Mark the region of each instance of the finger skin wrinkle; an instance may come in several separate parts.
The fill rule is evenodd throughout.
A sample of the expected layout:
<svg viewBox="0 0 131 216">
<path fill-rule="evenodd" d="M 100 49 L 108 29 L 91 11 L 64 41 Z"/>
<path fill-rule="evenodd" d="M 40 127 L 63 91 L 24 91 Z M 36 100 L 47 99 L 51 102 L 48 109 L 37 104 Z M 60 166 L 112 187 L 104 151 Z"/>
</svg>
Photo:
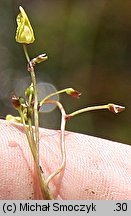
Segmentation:
<svg viewBox="0 0 131 216">
<path fill-rule="evenodd" d="M 88 200 L 131 200 L 131 147 L 127 145 L 110 141 L 95 137 L 71 132 L 66 132 L 66 137 L 65 142 L 67 156 L 66 165 L 61 175 L 57 175 L 50 183 L 50 187 L 55 199 L 61 199 L 70 200 L 74 199 L 79 200 L 79 199 Z M 0 121 L 0 177 L 1 181 L 0 186 L 0 199 L 40 199 L 41 197 L 38 191 L 36 174 L 34 170 L 34 163 L 22 126 L 18 124 L 14 124 L 1 120 Z M 58 168 L 61 163 L 62 159 L 60 143 L 60 131 L 44 129 L 40 128 L 40 164 L 46 178 L 55 170 Z"/>
</svg>

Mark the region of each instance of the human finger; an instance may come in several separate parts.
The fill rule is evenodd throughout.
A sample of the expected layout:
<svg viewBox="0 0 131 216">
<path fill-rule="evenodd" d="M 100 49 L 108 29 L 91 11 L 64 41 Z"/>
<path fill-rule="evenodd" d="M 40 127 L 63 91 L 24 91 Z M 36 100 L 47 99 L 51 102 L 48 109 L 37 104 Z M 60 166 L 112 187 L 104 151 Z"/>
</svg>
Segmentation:
<svg viewBox="0 0 131 216">
<path fill-rule="evenodd" d="M 131 150 L 130 146 L 102 139 L 80 134 L 70 132 L 66 132 L 66 145 L 67 159 L 65 168 L 61 175 L 56 176 L 50 183 L 50 187 L 55 199 L 109 199 L 131 199 L 131 191 L 130 187 L 131 181 L 131 165 L 130 156 Z M 16 124 L 12 124 L 5 121 L 0 121 L 0 128 L 1 132 L 0 137 L 0 153 L 0 176 L 1 180 L 0 189 L 0 199 L 41 199 L 36 173 L 34 173 L 34 163 L 30 151 L 22 126 Z M 44 129 L 40 129 L 40 161 L 45 177 L 47 177 L 59 166 L 61 162 L 60 139 L 60 132 L 58 131 Z"/>
</svg>

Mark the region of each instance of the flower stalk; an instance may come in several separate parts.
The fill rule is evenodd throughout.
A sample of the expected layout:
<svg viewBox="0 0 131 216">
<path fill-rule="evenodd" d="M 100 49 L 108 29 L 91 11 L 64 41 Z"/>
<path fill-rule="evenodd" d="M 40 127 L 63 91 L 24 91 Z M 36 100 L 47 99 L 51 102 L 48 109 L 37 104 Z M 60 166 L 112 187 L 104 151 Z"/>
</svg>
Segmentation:
<svg viewBox="0 0 131 216">
<path fill-rule="evenodd" d="M 48 186 L 49 184 L 49 183 L 54 177 L 60 173 L 61 173 L 64 168 L 66 164 L 66 157 L 65 142 L 65 130 L 66 120 L 65 116 L 66 118 L 66 113 L 64 108 L 60 102 L 58 101 L 52 100 L 48 100 L 44 103 L 49 104 L 53 104 L 57 105 L 57 106 L 61 112 L 61 135 L 60 139 L 61 147 L 62 156 L 62 160 L 61 164 L 58 169 L 51 174 L 50 175 L 46 180 L 47 184 Z"/>
<path fill-rule="evenodd" d="M 82 113 L 91 111 L 100 110 L 106 109 L 114 113 L 118 113 L 124 111 L 125 107 L 113 104 L 106 104 L 108 105 L 104 105 L 96 106 L 88 107 L 75 111 L 70 114 L 67 115 L 66 118 L 69 119 L 72 117 Z"/>
<path fill-rule="evenodd" d="M 80 93 L 72 88 L 65 88 L 67 89 L 63 89 L 56 92 L 52 93 L 48 95 L 42 100 L 39 102 L 39 107 L 40 107 L 51 97 L 55 95 L 56 95 L 60 94 L 65 93 L 73 97 L 78 98 L 80 97 L 81 93 Z"/>
<path fill-rule="evenodd" d="M 28 54 L 26 45 L 24 43 L 23 46 L 24 51 L 29 67 L 32 81 L 32 85 L 34 86 L 32 86 L 34 90 L 34 116 L 35 132 L 35 139 L 37 151 L 37 156 L 39 162 L 39 126 L 38 111 L 38 94 L 36 84 L 36 78 L 34 68 L 31 62 Z"/>
</svg>

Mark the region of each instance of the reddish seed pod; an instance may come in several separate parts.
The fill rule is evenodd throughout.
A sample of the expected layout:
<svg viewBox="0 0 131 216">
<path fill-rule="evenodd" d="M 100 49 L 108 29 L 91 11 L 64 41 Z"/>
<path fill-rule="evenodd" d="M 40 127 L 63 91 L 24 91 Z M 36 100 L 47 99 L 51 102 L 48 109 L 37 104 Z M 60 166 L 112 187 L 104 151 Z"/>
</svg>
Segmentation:
<svg viewBox="0 0 131 216">
<path fill-rule="evenodd" d="M 79 99 L 81 95 L 81 93 L 75 90 L 75 91 L 70 94 L 71 96 L 76 98 Z"/>
<path fill-rule="evenodd" d="M 66 91 L 67 94 L 78 99 L 80 98 L 81 94 L 81 93 L 76 90 L 75 90 L 72 88 L 68 88 Z"/>
<path fill-rule="evenodd" d="M 108 104 L 109 110 L 114 113 L 119 113 L 125 110 L 125 107 L 113 104 Z"/>
<path fill-rule="evenodd" d="M 13 106 L 17 109 L 19 108 L 21 104 L 20 105 L 19 97 L 18 97 L 15 95 L 13 95 L 11 99 L 12 101 Z"/>
</svg>

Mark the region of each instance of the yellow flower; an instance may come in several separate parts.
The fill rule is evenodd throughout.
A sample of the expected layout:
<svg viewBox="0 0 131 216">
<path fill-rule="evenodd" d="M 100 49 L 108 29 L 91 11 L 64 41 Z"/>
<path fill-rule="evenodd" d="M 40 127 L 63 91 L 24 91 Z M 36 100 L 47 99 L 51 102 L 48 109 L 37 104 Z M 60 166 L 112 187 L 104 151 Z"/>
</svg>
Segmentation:
<svg viewBox="0 0 131 216">
<path fill-rule="evenodd" d="M 20 13 L 18 15 L 16 20 L 17 22 L 18 28 L 17 26 L 16 34 L 16 38 L 15 36 L 16 41 L 20 43 L 27 44 L 33 43 L 35 39 L 34 36 L 33 30 L 31 26 L 30 22 L 23 8 L 20 5 L 19 10 L 20 8 Z"/>
</svg>

